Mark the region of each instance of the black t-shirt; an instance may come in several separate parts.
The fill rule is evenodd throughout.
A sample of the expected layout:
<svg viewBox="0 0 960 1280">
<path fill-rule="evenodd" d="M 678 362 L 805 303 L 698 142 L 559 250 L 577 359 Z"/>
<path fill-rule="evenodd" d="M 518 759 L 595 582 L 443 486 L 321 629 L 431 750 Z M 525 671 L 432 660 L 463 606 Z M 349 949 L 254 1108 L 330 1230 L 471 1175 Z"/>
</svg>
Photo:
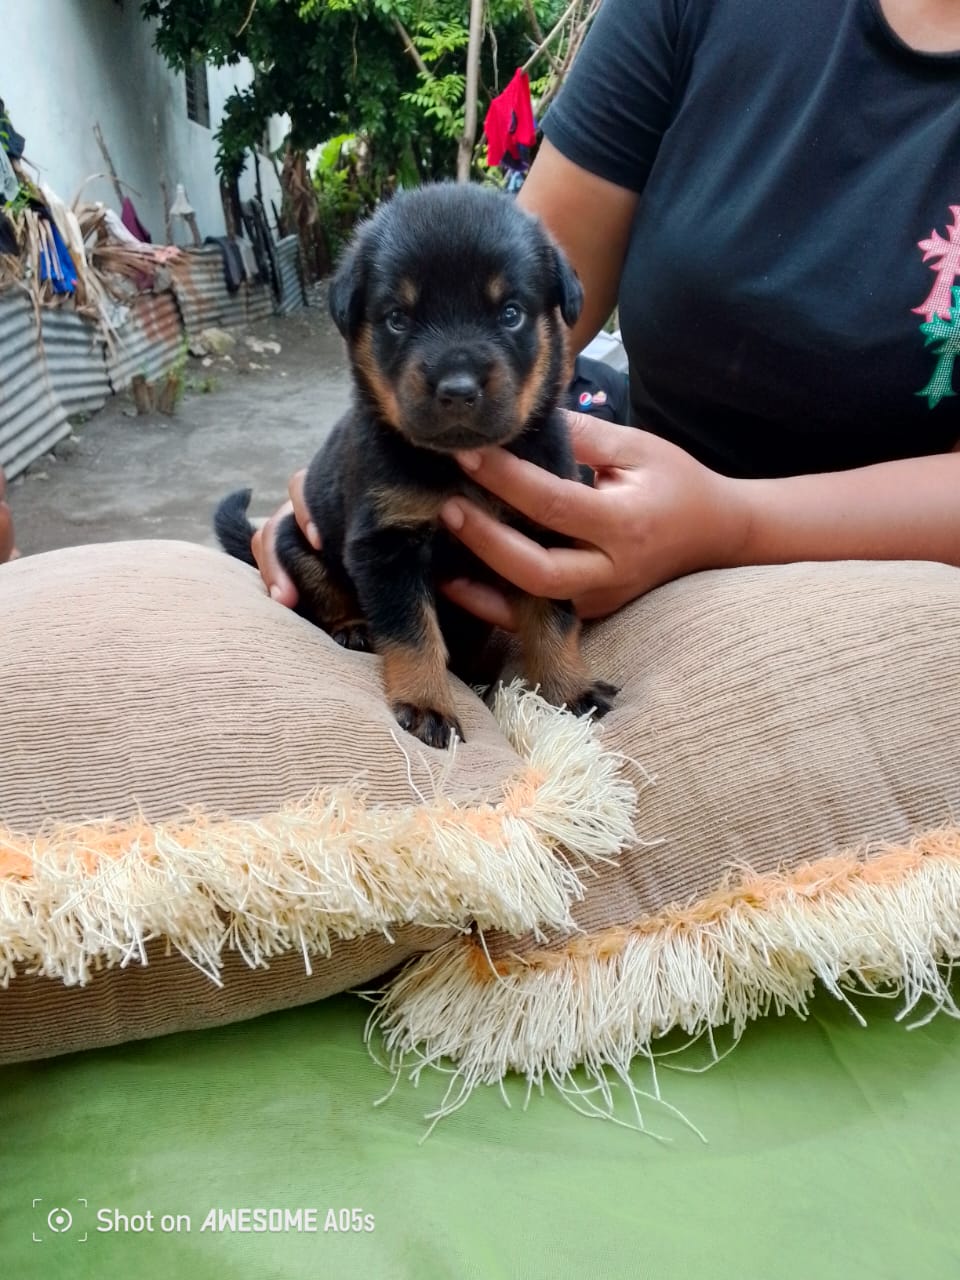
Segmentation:
<svg viewBox="0 0 960 1280">
<path fill-rule="evenodd" d="M 874 0 L 605 0 L 566 84 L 544 123 L 545 134 L 568 159 L 595 174 L 641 194 L 620 288 L 620 322 L 631 365 L 632 419 L 729 475 L 772 476 L 840 469 L 906 456 L 945 452 L 960 434 L 960 312 L 960 54 L 918 54 L 897 37 Z"/>
</svg>

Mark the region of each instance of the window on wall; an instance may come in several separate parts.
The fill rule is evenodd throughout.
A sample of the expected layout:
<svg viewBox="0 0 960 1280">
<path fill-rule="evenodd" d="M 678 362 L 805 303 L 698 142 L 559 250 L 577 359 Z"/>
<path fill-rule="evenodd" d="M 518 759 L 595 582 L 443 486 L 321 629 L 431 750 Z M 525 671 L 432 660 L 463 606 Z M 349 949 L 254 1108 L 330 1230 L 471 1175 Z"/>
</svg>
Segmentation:
<svg viewBox="0 0 960 1280">
<path fill-rule="evenodd" d="M 208 128 L 210 127 L 210 114 L 206 64 L 201 58 L 195 58 L 188 66 L 185 72 L 187 113 L 189 119 Z"/>
</svg>

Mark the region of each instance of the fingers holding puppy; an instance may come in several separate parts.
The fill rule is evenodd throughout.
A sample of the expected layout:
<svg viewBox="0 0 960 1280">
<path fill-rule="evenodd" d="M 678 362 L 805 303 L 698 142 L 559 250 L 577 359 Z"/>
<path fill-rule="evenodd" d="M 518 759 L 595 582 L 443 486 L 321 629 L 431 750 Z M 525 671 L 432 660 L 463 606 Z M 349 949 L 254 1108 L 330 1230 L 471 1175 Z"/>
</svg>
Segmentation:
<svg viewBox="0 0 960 1280">
<path fill-rule="evenodd" d="M 447 501 L 440 513 L 444 524 L 475 554 L 499 575 L 532 596 L 559 600 L 579 596 L 585 583 L 598 584 L 606 580 L 612 570 L 611 562 L 602 549 L 591 546 L 569 548 L 544 546 L 465 499 L 458 498 Z M 502 626 L 504 620 L 482 614 Z"/>
<path fill-rule="evenodd" d="M 513 633 L 519 629 L 519 619 L 515 606 L 504 592 L 491 585 L 466 578 L 458 578 L 439 584 L 439 589 L 445 597 L 475 617 L 491 625 Z"/>
<path fill-rule="evenodd" d="M 596 529 L 599 523 L 605 523 L 606 509 L 595 490 L 578 480 L 565 479 L 534 463 L 518 457 L 501 447 L 461 452 L 456 457 L 465 472 L 485 489 L 506 501 L 512 509 L 521 513 L 539 527 L 578 539 L 582 538 L 584 529 Z"/>
<path fill-rule="evenodd" d="M 306 503 L 304 488 L 306 469 L 301 469 L 292 476 L 289 483 L 289 501 L 284 504 L 254 532 L 251 542 L 251 549 L 261 574 L 272 598 L 287 607 L 294 608 L 298 602 L 298 592 L 295 584 L 283 567 L 277 552 L 276 540 L 279 526 L 284 517 L 292 513 L 305 537 L 315 550 L 320 550 L 321 540 L 316 525 L 312 522 Z"/>
<path fill-rule="evenodd" d="M 576 462 L 589 466 L 596 476 L 592 488 L 548 475 L 538 477 L 497 449 L 483 450 L 470 468 L 471 479 L 512 508 L 575 542 L 575 548 L 543 548 L 465 501 L 453 500 L 442 512 L 448 528 L 478 556 L 508 581 L 535 595 L 572 599 L 581 617 L 602 617 L 657 586 L 689 573 L 740 564 L 754 516 L 752 484 L 716 473 L 675 444 L 643 430 L 592 421 L 582 415 L 568 415 L 571 442 Z"/>
</svg>

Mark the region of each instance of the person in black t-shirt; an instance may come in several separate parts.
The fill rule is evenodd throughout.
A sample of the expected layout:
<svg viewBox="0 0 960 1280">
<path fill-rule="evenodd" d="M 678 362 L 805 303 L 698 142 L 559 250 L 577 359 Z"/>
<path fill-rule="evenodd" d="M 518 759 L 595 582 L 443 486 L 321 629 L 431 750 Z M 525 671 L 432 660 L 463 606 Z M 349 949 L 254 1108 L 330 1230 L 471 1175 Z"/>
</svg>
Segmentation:
<svg viewBox="0 0 960 1280">
<path fill-rule="evenodd" d="M 460 459 L 471 476 L 514 508 L 579 540 L 578 548 L 546 550 L 460 498 L 441 513 L 451 531 L 503 576 L 532 594 L 575 599 L 583 617 L 601 617 L 651 588 L 695 569 L 818 559 L 929 559 L 960 565 L 960 238 L 960 5 L 954 0 L 817 0 L 817 4 L 769 4 L 768 0 L 605 0 L 571 74 L 544 123 L 545 139 L 517 201 L 543 219 L 582 276 L 586 305 L 572 336 L 575 351 L 595 335 L 617 302 L 630 369 L 630 427 L 573 415 L 576 455 L 597 474 L 594 489 L 561 481 L 496 448 Z M 449 584 L 449 596 L 492 622 L 510 625 L 506 600 L 476 583 Z M 291 604 L 296 596 L 272 555 L 272 521 L 254 545 L 274 597 Z M 297 512 L 303 511 L 296 477 L 290 488 Z"/>
</svg>

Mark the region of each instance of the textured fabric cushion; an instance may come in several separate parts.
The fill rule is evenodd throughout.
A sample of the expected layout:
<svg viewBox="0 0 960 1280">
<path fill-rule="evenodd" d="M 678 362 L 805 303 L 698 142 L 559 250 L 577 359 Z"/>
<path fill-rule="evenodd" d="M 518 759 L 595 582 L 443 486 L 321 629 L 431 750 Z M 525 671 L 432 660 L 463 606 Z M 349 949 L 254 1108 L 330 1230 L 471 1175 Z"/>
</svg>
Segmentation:
<svg viewBox="0 0 960 1280">
<path fill-rule="evenodd" d="M 624 688 L 601 730 L 517 693 L 501 697 L 495 716 L 465 687 L 455 693 L 469 742 L 454 753 L 430 752 L 398 731 L 382 698 L 377 659 L 348 653 L 265 598 L 257 575 L 223 556 L 180 544 L 138 543 L 60 552 L 0 569 L 0 725 L 5 735 L 0 809 L 0 1057 L 16 1058 L 228 1020 L 365 982 L 415 956 L 387 985 L 376 1016 L 396 1060 L 457 1060 L 451 1106 L 476 1082 L 499 1080 L 508 1069 L 565 1082 L 578 1064 L 628 1078 L 631 1059 L 676 1026 L 694 1034 L 786 1007 L 804 1009 L 817 978 L 839 997 L 847 984 L 903 990 L 907 1006 L 948 1007 L 951 995 L 938 964 L 960 957 L 960 571 L 929 563 L 798 565 L 696 575 L 658 590 L 586 634 L 592 667 Z M 607 1106 L 605 1089 L 585 1105 Z"/>
<path fill-rule="evenodd" d="M 467 1083 L 497 1080 L 507 1068 L 563 1080 L 578 1062 L 626 1074 L 633 1055 L 649 1052 L 654 1038 L 679 1025 L 692 1034 L 728 1022 L 738 1034 L 747 1019 L 771 1008 L 803 1007 L 817 977 L 837 993 L 845 980 L 903 988 L 909 1007 L 926 994 L 942 1007 L 951 997 L 936 962 L 960 954 L 960 765 L 960 571 L 935 563 L 853 563 L 754 568 L 701 574 L 670 584 L 588 631 L 586 650 L 593 668 L 624 688 L 604 726 L 605 746 L 621 753 L 640 792 L 635 846 L 615 862 L 595 867 L 573 912 L 581 932 L 542 940 L 496 932 L 455 941 L 411 967 L 387 994 L 380 1018 L 398 1058 L 415 1046 L 430 1059 L 455 1056 Z M 446 1013 L 456 997 L 458 1018 Z"/>
<path fill-rule="evenodd" d="M 315 785 L 351 784 L 363 774 L 374 782 L 377 798 L 387 804 L 408 803 L 413 795 L 405 754 L 390 736 L 399 734 L 380 689 L 378 674 L 367 656 L 348 652 L 265 596 L 257 574 L 226 555 L 187 544 L 146 542 L 82 547 L 32 557 L 4 566 L 0 580 L 0 616 L 3 620 L 0 732 L 4 734 L 0 816 L 7 826 L 30 830 L 45 820 L 132 814 L 137 805 L 151 821 L 196 805 L 237 817 L 260 814 L 298 800 Z M 484 704 L 461 687 L 458 706 L 469 741 L 470 760 L 456 780 L 461 792 L 487 789 L 494 795 L 516 764 Z M 428 785 L 432 770 L 419 757 L 442 758 L 425 751 L 411 754 L 414 784 Z"/>
<path fill-rule="evenodd" d="M 574 912 L 583 928 L 630 923 L 670 904 L 709 894 L 732 869 L 743 866 L 760 875 L 871 842 L 903 843 L 919 830 L 950 823 L 960 795 L 960 571 L 938 564 L 857 562 L 766 567 L 703 574 L 669 585 L 591 632 L 586 649 L 592 662 L 625 688 L 608 725 L 612 746 L 649 767 L 657 784 L 646 789 L 639 821 L 643 834 L 661 843 L 637 851 L 605 885 L 616 879 L 616 902 L 604 904 L 600 884 Z"/>
<path fill-rule="evenodd" d="M 597 830 L 597 777 L 589 771 L 558 785 L 533 743 L 521 759 L 483 702 L 464 686 L 456 687 L 457 710 L 468 740 L 454 752 L 431 751 L 400 731 L 383 699 L 377 658 L 346 652 L 313 627 L 269 600 L 256 573 L 221 554 L 185 544 L 145 542 L 78 548 L 17 561 L 0 569 L 0 735 L 0 1062 L 244 1017 L 365 983 L 478 919 L 528 928 L 569 920 L 576 872 L 551 851 L 581 813 L 583 839 L 610 853 L 629 833 L 630 793 L 604 763 L 614 801 L 612 835 Z M 576 720 L 555 718 L 554 759 L 569 757 L 565 736 L 582 734 Z M 539 712 L 527 707 L 517 724 L 520 737 Z"/>
</svg>

